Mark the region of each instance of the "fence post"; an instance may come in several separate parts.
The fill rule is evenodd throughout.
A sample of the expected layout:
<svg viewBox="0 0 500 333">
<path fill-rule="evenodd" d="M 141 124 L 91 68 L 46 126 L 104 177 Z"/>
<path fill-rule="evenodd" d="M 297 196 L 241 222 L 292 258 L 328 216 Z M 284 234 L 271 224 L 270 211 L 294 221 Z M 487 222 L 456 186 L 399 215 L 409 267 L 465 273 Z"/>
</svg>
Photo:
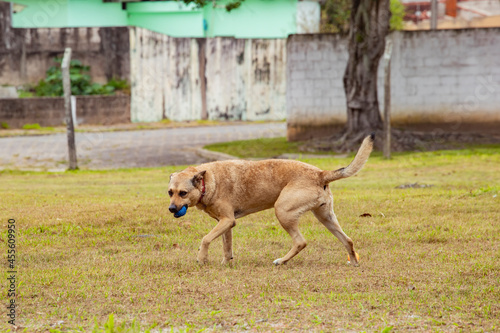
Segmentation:
<svg viewBox="0 0 500 333">
<path fill-rule="evenodd" d="M 390 112 L 391 96 L 390 82 L 391 70 L 392 42 L 392 39 L 389 37 L 386 42 L 386 46 L 384 54 L 385 65 L 384 86 L 384 125 L 383 132 L 384 130 L 383 145 L 383 156 L 388 159 L 392 158 L 391 157 L 391 126 L 390 122 L 391 118 Z"/>
<path fill-rule="evenodd" d="M 74 170 L 78 169 L 77 162 L 75 141 L 74 130 L 73 118 L 71 108 L 71 93 L 70 70 L 71 52 L 71 48 L 66 48 L 61 66 L 62 71 L 63 87 L 64 95 L 65 117 L 66 121 L 68 142 L 69 164 L 69 170 Z"/>
</svg>

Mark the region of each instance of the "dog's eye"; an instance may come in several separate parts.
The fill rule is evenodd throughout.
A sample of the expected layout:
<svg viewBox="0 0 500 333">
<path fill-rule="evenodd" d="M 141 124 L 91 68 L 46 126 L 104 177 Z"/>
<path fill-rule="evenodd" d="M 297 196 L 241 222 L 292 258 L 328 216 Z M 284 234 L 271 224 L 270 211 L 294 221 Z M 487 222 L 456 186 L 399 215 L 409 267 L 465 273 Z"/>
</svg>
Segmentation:
<svg viewBox="0 0 500 333">
<path fill-rule="evenodd" d="M 174 191 L 170 190 L 169 189 L 168 194 L 171 198 L 173 196 L 173 192 Z"/>
<path fill-rule="evenodd" d="M 187 194 L 187 192 L 185 191 L 180 191 L 179 194 L 181 197 L 185 197 Z"/>
</svg>

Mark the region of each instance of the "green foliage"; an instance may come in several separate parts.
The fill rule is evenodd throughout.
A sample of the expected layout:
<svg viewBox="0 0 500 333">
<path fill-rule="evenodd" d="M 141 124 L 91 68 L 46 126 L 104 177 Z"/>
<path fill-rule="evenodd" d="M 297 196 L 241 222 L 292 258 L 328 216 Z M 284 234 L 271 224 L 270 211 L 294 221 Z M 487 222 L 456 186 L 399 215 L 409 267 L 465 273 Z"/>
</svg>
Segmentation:
<svg viewBox="0 0 500 333">
<path fill-rule="evenodd" d="M 240 7 L 244 0 L 237 0 L 233 1 L 224 1 L 225 5 L 225 9 L 229 12 L 235 9 Z M 197 7 L 203 7 L 208 4 L 211 4 L 215 1 L 207 0 L 181 0 L 186 4 L 194 3 Z"/>
<path fill-rule="evenodd" d="M 33 123 L 35 124 L 27 124 L 23 125 L 23 127 L 21 128 L 29 130 L 32 129 L 41 129 L 41 126 L 37 123 Z"/>
<path fill-rule="evenodd" d="M 31 91 L 21 89 L 19 90 L 18 91 L 18 97 L 21 98 L 29 98 L 34 96 L 34 93 Z"/>
<path fill-rule="evenodd" d="M 72 60 L 70 63 L 70 69 L 71 91 L 72 95 L 111 95 L 117 90 L 129 90 L 129 86 L 126 80 L 111 79 L 107 84 L 103 85 L 97 83 L 93 83 L 89 74 L 90 66 L 85 66 L 78 60 Z M 58 64 L 51 67 L 47 70 L 45 78 L 39 81 L 38 85 L 33 88 L 36 96 L 45 96 L 50 97 L 63 96 L 62 72 L 60 66 L 62 59 L 60 58 L 55 58 L 54 61 Z M 24 97 L 28 97 L 26 93 Z"/>
<path fill-rule="evenodd" d="M 349 24 L 352 2 L 349 0 L 327 0 L 322 7 L 321 32 L 328 33 L 337 33 L 346 34 L 349 30 Z M 399 0 L 390 0 L 390 13 L 391 11 L 390 26 L 390 30 L 402 30 L 404 26 L 403 21 L 405 14 L 405 8 Z"/>
<path fill-rule="evenodd" d="M 390 12 L 391 10 L 390 27 L 391 31 L 400 30 L 404 28 L 403 20 L 405 15 L 405 9 L 404 5 L 399 1 L 401 0 L 390 0 Z"/>
<path fill-rule="evenodd" d="M 127 80 L 125 79 L 121 80 L 119 79 L 113 78 L 105 85 L 111 87 L 112 87 L 116 90 L 126 90 L 130 89 L 130 86 Z"/>
<path fill-rule="evenodd" d="M 26 130 L 32 130 L 49 131 L 55 131 L 54 127 L 41 127 L 38 123 L 35 123 L 31 124 L 24 124 L 22 128 Z"/>
<path fill-rule="evenodd" d="M 346 34 L 349 29 L 349 21 L 351 9 L 352 4 L 350 0 L 327 0 L 324 4 L 322 10 L 322 25 L 321 30 L 322 32 L 337 33 Z"/>
<path fill-rule="evenodd" d="M 1 128 L 4 129 L 8 129 L 11 127 L 7 124 L 9 123 L 3 122 L 1 122 L 0 125 Z"/>
<path fill-rule="evenodd" d="M 232 1 L 228 3 L 227 3 L 225 7 L 228 12 L 230 12 L 232 10 L 240 7 L 243 1 Z"/>
</svg>

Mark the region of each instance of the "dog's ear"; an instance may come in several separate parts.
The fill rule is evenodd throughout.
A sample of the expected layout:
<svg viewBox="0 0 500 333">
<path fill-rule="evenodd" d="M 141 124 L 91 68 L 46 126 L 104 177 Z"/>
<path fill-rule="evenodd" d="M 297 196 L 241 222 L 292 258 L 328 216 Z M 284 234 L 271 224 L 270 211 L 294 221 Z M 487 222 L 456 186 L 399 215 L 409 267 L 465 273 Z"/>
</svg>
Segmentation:
<svg viewBox="0 0 500 333">
<path fill-rule="evenodd" d="M 194 175 L 193 179 L 192 177 L 192 182 L 195 187 L 201 182 L 206 172 L 206 170 L 203 170 Z"/>
<path fill-rule="evenodd" d="M 171 174 L 170 177 L 170 182 L 172 178 L 172 177 L 178 174 L 179 173 L 175 172 Z"/>
</svg>

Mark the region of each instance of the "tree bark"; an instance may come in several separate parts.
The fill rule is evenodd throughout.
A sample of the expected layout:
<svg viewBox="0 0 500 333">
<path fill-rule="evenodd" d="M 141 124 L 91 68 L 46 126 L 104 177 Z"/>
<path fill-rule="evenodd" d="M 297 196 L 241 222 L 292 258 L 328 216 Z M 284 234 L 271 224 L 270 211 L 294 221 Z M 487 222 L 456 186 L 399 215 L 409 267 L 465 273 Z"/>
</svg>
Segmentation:
<svg viewBox="0 0 500 333">
<path fill-rule="evenodd" d="M 389 0 L 353 0 L 350 21 L 349 41 L 348 48 L 349 57 L 343 80 L 347 104 L 347 125 L 345 137 L 356 136 L 363 137 L 364 134 L 382 129 L 382 121 L 379 109 L 377 93 L 377 76 L 379 61 L 384 52 L 385 46 L 385 38 L 389 31 L 389 21 L 390 17 Z"/>
</svg>

